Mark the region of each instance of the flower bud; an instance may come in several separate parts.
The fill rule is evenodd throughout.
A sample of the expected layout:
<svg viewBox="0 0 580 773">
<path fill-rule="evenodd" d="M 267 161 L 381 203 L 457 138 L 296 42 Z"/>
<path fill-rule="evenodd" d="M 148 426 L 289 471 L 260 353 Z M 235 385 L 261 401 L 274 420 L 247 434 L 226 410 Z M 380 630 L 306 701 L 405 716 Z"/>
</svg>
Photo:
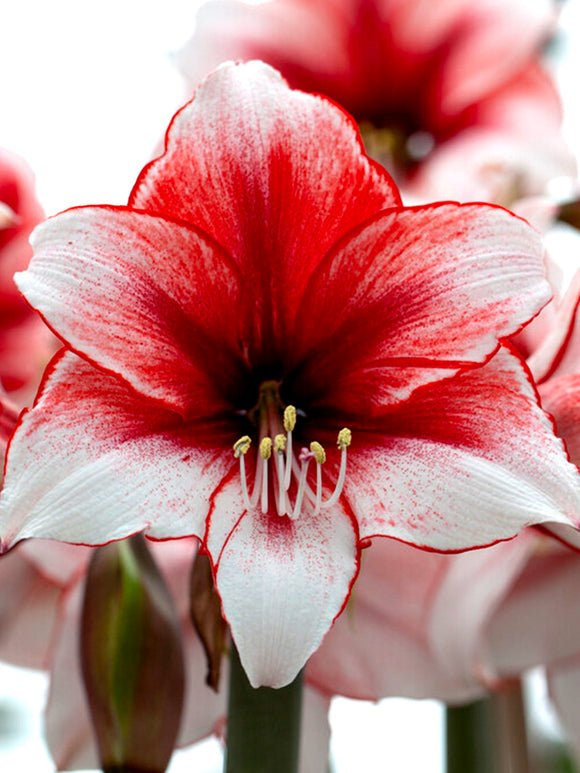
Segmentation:
<svg viewBox="0 0 580 773">
<path fill-rule="evenodd" d="M 120 542 L 115 542 L 95 550 L 88 572 L 81 627 L 81 656 L 83 676 L 103 772 L 132 771 L 142 773 L 163 773 L 169 762 L 180 725 L 184 688 L 184 667 L 180 628 L 171 596 L 142 536 L 138 535 Z"/>
</svg>

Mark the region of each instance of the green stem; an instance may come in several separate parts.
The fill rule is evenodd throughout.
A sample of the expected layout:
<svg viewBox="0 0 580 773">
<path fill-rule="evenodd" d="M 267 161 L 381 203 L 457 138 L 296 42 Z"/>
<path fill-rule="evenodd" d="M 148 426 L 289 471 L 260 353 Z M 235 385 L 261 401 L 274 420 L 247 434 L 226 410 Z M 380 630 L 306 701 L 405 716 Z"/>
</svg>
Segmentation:
<svg viewBox="0 0 580 773">
<path fill-rule="evenodd" d="M 492 740 L 492 713 L 489 699 L 484 699 L 462 706 L 451 706 L 446 708 L 446 773 L 452 773 L 493 773 L 495 769 Z"/>
<path fill-rule="evenodd" d="M 529 767 L 524 706 L 520 681 L 516 680 L 508 683 L 488 697 L 465 706 L 449 707 L 446 714 L 447 773 L 461 773 L 466 770 L 472 773 L 529 773 Z"/>
<path fill-rule="evenodd" d="M 297 773 L 298 768 L 302 693 L 302 672 L 289 686 L 279 689 L 264 687 L 254 689 L 250 684 L 240 662 L 236 648 L 232 643 L 232 648 L 227 728 L 227 743 L 225 773 Z"/>
</svg>

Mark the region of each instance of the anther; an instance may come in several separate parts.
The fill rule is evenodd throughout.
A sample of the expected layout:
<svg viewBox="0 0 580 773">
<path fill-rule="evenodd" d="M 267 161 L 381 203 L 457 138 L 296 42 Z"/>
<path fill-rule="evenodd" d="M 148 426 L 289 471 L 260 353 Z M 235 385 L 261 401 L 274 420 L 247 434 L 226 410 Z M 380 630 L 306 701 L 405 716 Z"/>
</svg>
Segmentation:
<svg viewBox="0 0 580 773">
<path fill-rule="evenodd" d="M 281 453 L 285 450 L 286 446 L 286 436 L 280 433 L 275 436 L 274 441 L 274 450 Z"/>
<path fill-rule="evenodd" d="M 289 405 L 284 409 L 283 422 L 284 428 L 287 433 L 293 431 L 295 427 L 296 423 L 296 409 L 293 405 Z"/>
<path fill-rule="evenodd" d="M 326 460 L 326 453 L 323 447 L 320 443 L 316 441 L 312 441 L 310 444 L 310 450 L 314 457 L 316 461 L 319 465 L 324 464 Z"/>
<path fill-rule="evenodd" d="M 348 428 L 344 428 L 339 431 L 337 439 L 337 445 L 341 451 L 346 449 L 351 444 L 352 436 L 351 432 Z"/>
<path fill-rule="evenodd" d="M 251 439 L 248 435 L 244 435 L 237 440 L 233 445 L 234 453 L 235 458 L 239 458 L 241 455 L 245 455 L 249 449 L 251 444 Z"/>
<path fill-rule="evenodd" d="M 260 454 L 263 460 L 267 460 L 271 457 L 272 451 L 272 439 L 268 437 L 263 437 L 260 443 Z"/>
</svg>

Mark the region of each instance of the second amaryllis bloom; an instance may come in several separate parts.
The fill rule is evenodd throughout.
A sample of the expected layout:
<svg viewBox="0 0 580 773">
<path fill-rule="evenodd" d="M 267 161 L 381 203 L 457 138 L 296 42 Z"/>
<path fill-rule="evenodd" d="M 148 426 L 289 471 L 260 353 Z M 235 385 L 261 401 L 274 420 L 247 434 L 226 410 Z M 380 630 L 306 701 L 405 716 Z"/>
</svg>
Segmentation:
<svg viewBox="0 0 580 773">
<path fill-rule="evenodd" d="M 99 545 L 142 530 L 153 540 L 196 535 L 209 555 L 225 615 L 252 685 L 282 686 L 292 680 L 342 610 L 358 573 L 361 551 L 376 534 L 439 550 L 459 550 L 508 538 L 530 523 L 574 527 L 580 512 L 580 479 L 538 402 L 523 362 L 500 340 L 518 331 L 548 300 L 540 238 L 522 219 L 494 206 L 445 203 L 405 209 L 390 177 L 364 154 L 353 120 L 327 99 L 292 91 L 275 71 L 260 63 L 224 66 L 209 77 L 169 126 L 164 154 L 144 168 L 125 207 L 81 207 L 58 215 L 36 230 L 32 267 L 18 278 L 20 288 L 67 345 L 53 362 L 35 407 L 22 417 L 9 448 L 1 507 L 3 549 L 28 536 Z"/>
</svg>

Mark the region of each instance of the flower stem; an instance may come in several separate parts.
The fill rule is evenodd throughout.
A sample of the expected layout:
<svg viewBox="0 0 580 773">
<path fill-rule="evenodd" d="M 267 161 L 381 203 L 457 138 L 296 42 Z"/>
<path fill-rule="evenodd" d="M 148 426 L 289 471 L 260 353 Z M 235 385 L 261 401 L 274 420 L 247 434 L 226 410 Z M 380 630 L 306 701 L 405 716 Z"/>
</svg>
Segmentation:
<svg viewBox="0 0 580 773">
<path fill-rule="evenodd" d="M 496 744 L 501 753 L 501 767 L 496 768 L 501 773 L 529 773 L 529 765 L 524 701 L 521 680 L 515 679 L 503 685 L 501 690 L 496 691 L 491 698 L 494 707 Z"/>
<path fill-rule="evenodd" d="M 473 773 L 529 773 L 529 768 L 524 707 L 520 680 L 515 680 L 508 683 L 488 697 L 464 706 L 448 707 L 446 713 L 447 773 L 460 773 L 467 770 Z"/>
<path fill-rule="evenodd" d="M 446 710 L 446 773 L 464 773 L 468 770 L 472 773 L 494 773 L 494 757 L 491 739 L 492 733 L 492 716 L 490 700 L 486 698 L 463 706 L 449 706 Z"/>
<path fill-rule="evenodd" d="M 234 644 L 232 648 L 227 728 L 227 741 L 225 773 L 296 773 L 298 769 L 302 693 L 302 671 L 290 685 L 280 689 L 263 687 L 255 689 L 250 685 Z"/>
</svg>

